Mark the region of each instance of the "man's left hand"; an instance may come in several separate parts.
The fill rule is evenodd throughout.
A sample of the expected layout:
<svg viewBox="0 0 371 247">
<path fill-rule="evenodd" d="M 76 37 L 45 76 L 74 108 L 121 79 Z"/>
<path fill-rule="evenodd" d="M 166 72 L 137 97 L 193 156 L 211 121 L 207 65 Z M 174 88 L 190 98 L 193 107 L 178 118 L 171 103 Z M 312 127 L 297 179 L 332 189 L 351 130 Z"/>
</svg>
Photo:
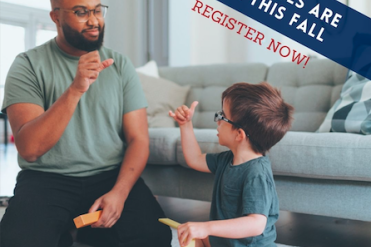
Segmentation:
<svg viewBox="0 0 371 247">
<path fill-rule="evenodd" d="M 105 194 L 96 200 L 89 210 L 89 213 L 95 212 L 99 209 L 102 209 L 102 214 L 99 220 L 90 227 L 97 228 L 111 228 L 117 221 L 120 217 L 123 210 L 126 199 L 126 197 L 119 193 L 115 191 L 111 190 L 111 191 Z"/>
</svg>

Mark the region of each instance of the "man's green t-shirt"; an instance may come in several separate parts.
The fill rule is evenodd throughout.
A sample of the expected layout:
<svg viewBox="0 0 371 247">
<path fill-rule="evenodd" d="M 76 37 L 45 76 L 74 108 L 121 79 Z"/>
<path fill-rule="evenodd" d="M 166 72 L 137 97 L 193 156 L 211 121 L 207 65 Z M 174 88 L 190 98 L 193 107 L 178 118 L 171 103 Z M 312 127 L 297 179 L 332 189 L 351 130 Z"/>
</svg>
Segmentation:
<svg viewBox="0 0 371 247">
<path fill-rule="evenodd" d="M 210 220 L 221 220 L 232 219 L 245 216 L 251 214 L 260 214 L 267 217 L 267 224 L 262 235 L 240 239 L 229 239 L 210 236 L 210 244 L 214 247 L 240 247 L 244 246 L 255 247 L 275 247 L 276 231 L 275 224 L 279 215 L 279 204 L 269 158 L 265 156 L 260 157 L 239 165 L 232 165 L 233 159 L 233 153 L 230 151 L 214 154 L 207 154 L 206 159 L 208 167 L 215 175 L 213 192 L 210 215 Z"/>
<path fill-rule="evenodd" d="M 125 113 L 147 107 L 147 103 L 139 79 L 133 66 L 128 58 L 103 46 L 99 51 L 101 61 L 111 58 L 115 61 L 111 66 L 100 72 L 99 76 L 86 93 L 82 96 L 72 117 L 62 136 L 54 147 L 31 164 L 18 155 L 19 166 L 23 169 L 28 169 L 40 171 L 57 173 L 70 176 L 87 176 L 97 174 L 103 171 L 112 170 L 122 163 L 125 152 L 125 144 L 122 126 L 122 118 Z M 7 76 L 2 111 L 6 112 L 8 106 L 18 103 L 30 103 L 42 106 L 46 112 L 52 105 L 67 89 L 71 84 L 76 74 L 79 57 L 69 55 L 61 50 L 57 45 L 54 39 L 40 46 L 18 55 L 12 65 Z"/>
</svg>

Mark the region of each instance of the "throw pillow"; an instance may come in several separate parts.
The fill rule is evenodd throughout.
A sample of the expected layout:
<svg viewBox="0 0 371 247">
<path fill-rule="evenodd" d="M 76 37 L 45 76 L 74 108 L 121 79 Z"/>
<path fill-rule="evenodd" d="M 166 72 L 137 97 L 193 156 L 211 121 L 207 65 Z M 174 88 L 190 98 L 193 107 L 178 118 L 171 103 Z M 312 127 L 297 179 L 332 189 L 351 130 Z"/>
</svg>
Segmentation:
<svg viewBox="0 0 371 247">
<path fill-rule="evenodd" d="M 144 74 L 158 78 L 159 78 L 158 69 L 156 62 L 153 60 L 145 64 L 144 66 L 136 68 L 136 71 L 140 73 Z"/>
<path fill-rule="evenodd" d="M 148 102 L 147 115 L 148 119 L 149 127 L 175 127 L 175 121 L 170 117 L 168 115 L 169 110 L 175 111 L 176 108 L 180 106 L 185 104 L 186 98 L 191 87 L 187 86 L 183 87 L 171 81 L 162 78 L 158 78 L 152 77 L 141 73 L 137 73 L 141 82 L 144 93 Z"/>
<path fill-rule="evenodd" d="M 340 97 L 329 111 L 324 121 L 317 131 L 319 132 L 346 132 L 364 134 L 371 134 L 371 80 L 364 77 L 351 71 L 342 89 Z"/>
</svg>

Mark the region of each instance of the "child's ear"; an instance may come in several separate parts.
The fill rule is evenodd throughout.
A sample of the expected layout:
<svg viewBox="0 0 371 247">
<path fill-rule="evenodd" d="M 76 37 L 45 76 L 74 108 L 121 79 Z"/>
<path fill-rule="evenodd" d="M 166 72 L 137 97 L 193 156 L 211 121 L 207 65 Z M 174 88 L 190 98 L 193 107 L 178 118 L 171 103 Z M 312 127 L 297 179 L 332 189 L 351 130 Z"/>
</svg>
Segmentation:
<svg viewBox="0 0 371 247">
<path fill-rule="evenodd" d="M 245 140 L 247 136 L 246 135 L 246 134 L 243 129 L 239 128 L 238 131 L 237 138 L 236 136 L 237 141 L 241 141 Z"/>
</svg>

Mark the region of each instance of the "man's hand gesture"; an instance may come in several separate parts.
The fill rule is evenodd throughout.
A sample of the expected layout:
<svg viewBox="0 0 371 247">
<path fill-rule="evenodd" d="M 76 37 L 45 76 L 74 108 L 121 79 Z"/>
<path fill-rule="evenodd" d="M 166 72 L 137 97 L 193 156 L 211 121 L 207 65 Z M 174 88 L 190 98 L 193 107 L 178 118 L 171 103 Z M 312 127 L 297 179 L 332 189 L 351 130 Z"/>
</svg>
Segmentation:
<svg viewBox="0 0 371 247">
<path fill-rule="evenodd" d="M 100 72 L 113 64 L 114 60 L 110 58 L 102 62 L 101 62 L 98 50 L 83 55 L 80 57 L 77 70 L 76 75 L 73 82 L 72 81 L 71 87 L 81 94 L 85 93 L 89 88 L 92 83 L 98 78 Z"/>
</svg>

